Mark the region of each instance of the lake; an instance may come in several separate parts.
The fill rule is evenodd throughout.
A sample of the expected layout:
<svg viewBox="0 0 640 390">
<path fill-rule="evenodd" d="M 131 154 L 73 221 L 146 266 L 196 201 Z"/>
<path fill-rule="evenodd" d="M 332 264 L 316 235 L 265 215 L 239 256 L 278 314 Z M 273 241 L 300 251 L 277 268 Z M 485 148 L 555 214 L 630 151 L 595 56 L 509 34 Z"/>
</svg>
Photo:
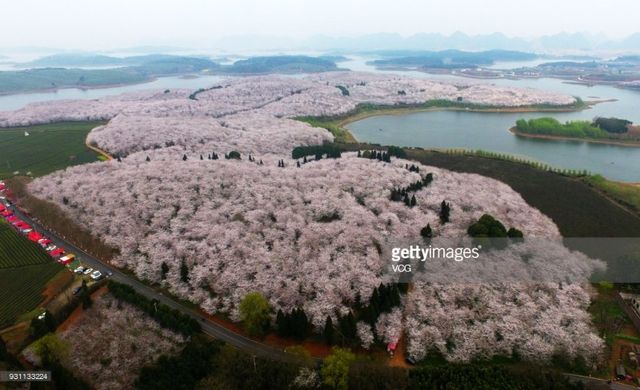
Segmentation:
<svg viewBox="0 0 640 390">
<path fill-rule="evenodd" d="M 398 116 L 383 116 L 367 118 L 347 126 L 359 141 L 392 145 L 440 148 L 459 148 L 480 149 L 517 155 L 559 167 L 589 171 L 602 174 L 609 178 L 623 181 L 640 182 L 640 148 L 635 148 L 579 142 L 526 139 L 515 136 L 508 131 L 520 117 L 529 118 L 544 116 L 552 116 L 560 120 L 591 119 L 596 116 L 616 116 L 640 123 L 640 91 L 625 90 L 607 86 L 590 87 L 564 83 L 560 80 L 552 79 L 496 80 L 477 80 L 448 75 L 432 75 L 415 71 L 379 71 L 366 63 L 373 58 L 353 57 L 347 61 L 339 62 L 340 67 L 358 71 L 370 71 L 408 75 L 414 77 L 537 88 L 579 96 L 586 100 L 615 98 L 619 101 L 599 104 L 591 109 L 573 113 L 529 113 L 523 114 L 497 113 L 475 113 L 446 111 L 417 113 Z M 0 96 L 0 111 L 17 109 L 33 102 L 67 99 L 92 99 L 129 92 L 156 89 L 186 88 L 191 89 L 206 88 L 220 82 L 222 76 L 201 76 L 197 78 L 163 77 L 147 83 L 99 89 L 62 89 L 57 91 Z"/>
<path fill-rule="evenodd" d="M 514 155 L 546 163 L 557 167 L 588 171 L 601 174 L 611 179 L 630 182 L 640 182 L 640 148 L 598 144 L 575 141 L 555 141 L 517 137 L 508 131 L 518 119 L 551 116 L 561 121 L 582 119 L 590 120 L 597 116 L 617 116 L 640 124 L 640 91 L 621 89 L 608 86 L 586 86 L 566 83 L 556 79 L 493 80 L 487 81 L 463 78 L 443 74 L 439 79 L 489 83 L 499 85 L 536 88 L 578 96 L 586 100 L 605 99 L 618 99 L 614 102 L 602 103 L 584 111 L 563 113 L 482 113 L 451 111 L 438 111 L 369 117 L 346 126 L 359 141 L 387 145 L 410 146 L 447 149 L 456 148 L 479 149 Z M 373 70 L 365 61 L 356 59 L 348 64 L 359 70 Z M 419 72 L 390 71 L 395 74 L 408 74 L 414 77 L 431 78 L 435 76 Z"/>
<path fill-rule="evenodd" d="M 4 95 L 0 96 L 0 111 L 16 110 L 25 106 L 30 103 L 56 100 L 75 99 L 93 99 L 125 93 L 156 89 L 174 89 L 183 88 L 197 90 L 195 89 L 209 87 L 214 85 L 224 78 L 221 76 L 203 75 L 196 77 L 185 77 L 181 76 L 161 77 L 149 82 L 123 86 L 90 89 L 70 88 L 65 88 L 54 91 L 27 93 Z"/>
</svg>

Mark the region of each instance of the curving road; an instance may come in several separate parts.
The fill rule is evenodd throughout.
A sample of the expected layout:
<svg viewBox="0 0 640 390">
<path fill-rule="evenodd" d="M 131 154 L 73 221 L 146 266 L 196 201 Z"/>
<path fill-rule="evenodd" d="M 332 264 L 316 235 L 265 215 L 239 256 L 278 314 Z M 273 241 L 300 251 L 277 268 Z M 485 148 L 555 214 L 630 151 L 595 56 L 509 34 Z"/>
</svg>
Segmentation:
<svg viewBox="0 0 640 390">
<path fill-rule="evenodd" d="M 56 246 L 64 248 L 68 252 L 75 253 L 77 258 L 84 264 L 99 270 L 104 274 L 107 270 L 113 273 L 111 279 L 130 286 L 139 293 L 151 299 L 155 299 L 164 304 L 180 311 L 199 321 L 204 333 L 230 344 L 247 353 L 256 356 L 286 362 L 298 362 L 302 360 L 296 356 L 240 335 L 208 319 L 195 310 L 161 293 L 139 281 L 133 277 L 97 259 L 67 240 L 47 230 L 35 219 L 26 214 L 13 204 L 5 204 L 18 218 L 28 223 L 38 231 L 50 239 Z"/>
<path fill-rule="evenodd" d="M 162 303 L 179 311 L 199 321 L 203 332 L 215 338 L 223 341 L 253 356 L 276 360 L 284 362 L 298 363 L 303 362 L 301 358 L 278 349 L 253 340 L 238 334 L 208 319 L 195 310 L 171 298 L 166 296 L 116 268 L 104 263 L 55 233 L 47 231 L 38 221 L 28 215 L 12 204 L 5 205 L 18 217 L 31 225 L 50 239 L 57 246 L 62 247 L 69 252 L 75 253 L 78 259 L 83 263 L 103 272 L 108 270 L 113 273 L 111 279 L 130 286 L 139 293 L 151 299 L 155 299 Z M 602 379 L 571 374 L 565 374 L 574 381 L 581 382 L 589 389 L 616 389 L 621 390 L 638 388 L 637 387 L 619 383 L 607 383 Z M 318 364 L 322 359 L 316 358 L 315 360 Z"/>
</svg>

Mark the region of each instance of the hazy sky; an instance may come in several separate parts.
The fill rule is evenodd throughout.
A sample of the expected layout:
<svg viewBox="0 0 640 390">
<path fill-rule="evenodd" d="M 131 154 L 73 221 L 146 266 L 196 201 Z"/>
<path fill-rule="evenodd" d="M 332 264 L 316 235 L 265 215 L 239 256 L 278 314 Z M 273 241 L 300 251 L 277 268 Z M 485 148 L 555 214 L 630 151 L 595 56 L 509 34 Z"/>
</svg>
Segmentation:
<svg viewBox="0 0 640 390">
<path fill-rule="evenodd" d="M 216 40 L 224 36 L 243 34 L 281 35 L 298 40 L 314 34 L 337 36 L 350 36 L 379 32 L 392 32 L 408 35 L 420 32 L 432 32 L 451 33 L 461 31 L 471 34 L 501 32 L 511 36 L 528 37 L 565 31 L 603 33 L 614 39 L 640 31 L 637 18 L 640 13 L 640 0 L 577 1 L 571 0 L 500 1 L 496 0 L 414 0 L 222 0 L 218 1 L 182 0 L 0 0 L 0 47 L 25 46 L 46 46 L 62 48 L 110 48 L 140 45 L 170 45 L 212 47 Z"/>
</svg>

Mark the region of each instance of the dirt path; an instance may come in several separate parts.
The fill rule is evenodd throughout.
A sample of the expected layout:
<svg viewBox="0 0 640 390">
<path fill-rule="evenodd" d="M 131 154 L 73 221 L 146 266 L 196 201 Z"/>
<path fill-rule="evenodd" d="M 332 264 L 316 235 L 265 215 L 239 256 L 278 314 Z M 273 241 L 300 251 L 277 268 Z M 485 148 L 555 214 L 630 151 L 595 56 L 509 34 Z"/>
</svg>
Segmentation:
<svg viewBox="0 0 640 390">
<path fill-rule="evenodd" d="M 47 306 L 51 302 L 57 299 L 63 295 L 73 282 L 73 274 L 66 269 L 62 269 L 45 287 L 43 293 L 44 299 L 39 306 Z"/>
<path fill-rule="evenodd" d="M 87 137 L 85 140 L 85 143 L 86 147 L 92 150 L 98 154 L 104 157 L 108 160 L 112 160 L 114 158 L 105 151 L 95 146 L 90 145 L 90 144 Z M 94 129 L 90 130 L 93 131 L 93 130 Z"/>
<path fill-rule="evenodd" d="M 403 333 L 397 343 L 396 350 L 393 357 L 389 358 L 389 366 L 407 368 L 411 366 L 405 361 L 406 351 L 406 339 Z"/>
</svg>

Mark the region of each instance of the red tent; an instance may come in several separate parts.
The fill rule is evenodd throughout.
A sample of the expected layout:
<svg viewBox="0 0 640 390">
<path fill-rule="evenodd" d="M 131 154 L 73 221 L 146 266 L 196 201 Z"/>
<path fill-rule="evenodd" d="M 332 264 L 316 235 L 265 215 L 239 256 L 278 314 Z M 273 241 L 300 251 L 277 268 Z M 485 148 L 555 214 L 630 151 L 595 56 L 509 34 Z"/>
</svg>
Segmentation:
<svg viewBox="0 0 640 390">
<path fill-rule="evenodd" d="M 64 253 L 64 249 L 62 248 L 57 248 L 49 252 L 50 255 L 55 258 L 62 256 Z"/>
<path fill-rule="evenodd" d="M 9 222 L 12 222 L 16 220 L 18 218 L 14 215 L 10 216 L 5 219 Z"/>
<path fill-rule="evenodd" d="M 35 231 L 31 231 L 27 236 L 27 237 L 30 241 L 37 242 L 43 238 L 43 236 L 39 233 Z"/>
<path fill-rule="evenodd" d="M 8 217 L 14 214 L 9 210 L 6 210 L 0 214 L 4 217 Z"/>
<path fill-rule="evenodd" d="M 18 223 L 13 224 L 19 229 L 30 229 L 31 227 L 26 223 L 22 221 L 21 221 Z"/>
<path fill-rule="evenodd" d="M 41 238 L 43 239 L 38 240 L 38 242 L 42 247 L 46 248 L 51 242 L 51 240 L 46 238 Z"/>
</svg>

